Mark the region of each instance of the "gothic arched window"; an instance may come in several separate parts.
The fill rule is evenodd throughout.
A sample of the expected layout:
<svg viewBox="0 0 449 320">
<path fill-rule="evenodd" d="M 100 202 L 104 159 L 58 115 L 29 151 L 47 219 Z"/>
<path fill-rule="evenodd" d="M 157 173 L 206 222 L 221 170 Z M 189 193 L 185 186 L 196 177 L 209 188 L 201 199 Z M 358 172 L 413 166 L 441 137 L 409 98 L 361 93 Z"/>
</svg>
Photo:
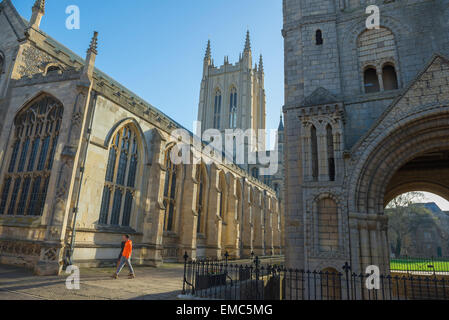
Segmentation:
<svg viewBox="0 0 449 320">
<path fill-rule="evenodd" d="M 221 106 L 222 96 L 220 91 L 218 89 L 215 94 L 214 109 L 214 127 L 215 129 L 219 129 L 220 128 L 221 114 Z"/>
<path fill-rule="evenodd" d="M 334 182 L 335 178 L 335 164 L 334 149 L 335 151 L 333 136 L 332 127 L 328 124 L 326 128 L 327 149 L 328 157 L 328 166 L 329 180 Z"/>
<path fill-rule="evenodd" d="M 205 176 L 203 173 L 203 169 L 200 165 L 198 168 L 197 176 L 197 180 L 199 184 L 199 188 L 197 196 L 197 214 L 198 212 L 197 219 L 197 233 L 203 233 L 203 224 L 202 222 L 205 205 L 204 207 L 204 193 L 206 181 L 205 180 Z"/>
<path fill-rule="evenodd" d="M 312 177 L 314 181 L 318 181 L 318 149 L 317 132 L 315 126 L 312 125 L 311 130 L 311 148 L 312 168 Z"/>
<path fill-rule="evenodd" d="M 231 89 L 230 100 L 230 125 L 229 123 L 230 128 L 236 128 L 237 126 L 237 91 L 235 87 Z"/>
<path fill-rule="evenodd" d="M 118 131 L 112 140 L 109 150 L 109 154 L 102 200 L 99 223 L 102 224 L 129 226 L 136 190 L 136 177 L 138 168 L 139 150 L 137 136 L 136 132 L 128 124 Z"/>
<path fill-rule="evenodd" d="M 374 67 L 370 67 L 365 70 L 364 75 L 364 81 L 365 91 L 366 93 L 370 93 L 379 92 L 380 88 L 379 81 L 376 69 Z"/>
<path fill-rule="evenodd" d="M 172 149 L 167 149 L 165 156 L 165 164 L 166 172 L 164 190 L 164 203 L 165 207 L 164 230 L 167 231 L 173 231 L 175 211 L 176 199 L 176 194 L 177 172 L 177 167 L 171 159 L 171 153 Z"/>
<path fill-rule="evenodd" d="M 398 89 L 398 81 L 396 71 L 394 66 L 390 64 L 388 64 L 383 67 L 382 72 L 382 76 L 384 88 L 384 90 L 394 90 Z"/>
<path fill-rule="evenodd" d="M 9 160 L 6 168 L 7 172 L 4 178 L 0 202 L 0 214 L 26 216 L 37 216 L 42 215 L 46 198 L 49 181 L 59 135 L 63 112 L 63 105 L 50 96 L 43 96 L 31 104 L 16 116 L 14 122 L 14 132 Z"/>
</svg>

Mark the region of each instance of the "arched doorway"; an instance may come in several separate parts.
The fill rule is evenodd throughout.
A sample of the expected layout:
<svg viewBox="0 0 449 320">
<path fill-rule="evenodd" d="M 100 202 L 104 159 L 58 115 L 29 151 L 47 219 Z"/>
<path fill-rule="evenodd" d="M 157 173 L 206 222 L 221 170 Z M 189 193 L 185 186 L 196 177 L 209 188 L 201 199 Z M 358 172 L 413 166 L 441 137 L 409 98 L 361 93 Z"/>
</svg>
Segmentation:
<svg viewBox="0 0 449 320">
<path fill-rule="evenodd" d="M 349 215 L 349 222 L 351 226 L 351 235 L 350 242 L 353 271 L 363 272 L 368 265 L 378 265 L 383 273 L 389 273 L 389 266 L 390 252 L 388 242 L 388 219 L 385 213 L 385 207 L 395 196 L 409 191 L 418 190 L 428 191 L 449 198 L 449 107 L 438 107 L 425 110 L 399 119 L 394 119 L 394 125 L 380 124 L 377 129 L 365 138 L 363 150 L 357 155 L 357 163 L 354 167 L 352 178 L 348 183 Z"/>
</svg>

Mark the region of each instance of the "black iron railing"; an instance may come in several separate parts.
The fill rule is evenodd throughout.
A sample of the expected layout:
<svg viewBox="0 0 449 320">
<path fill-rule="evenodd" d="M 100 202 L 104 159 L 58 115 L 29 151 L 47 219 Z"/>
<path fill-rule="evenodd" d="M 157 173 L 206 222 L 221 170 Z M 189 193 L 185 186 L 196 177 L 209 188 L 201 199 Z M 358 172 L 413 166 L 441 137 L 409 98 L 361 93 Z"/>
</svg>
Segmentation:
<svg viewBox="0 0 449 320">
<path fill-rule="evenodd" d="M 243 265 L 229 263 L 227 254 L 223 260 L 190 260 L 186 253 L 185 257 L 183 294 L 207 299 L 242 300 L 416 300 L 420 299 L 440 300 L 449 298 L 449 276 L 433 274 L 427 275 L 402 274 L 394 273 L 373 278 L 371 274 L 358 274 L 351 272 L 351 268 L 348 263 L 341 267 L 341 272 L 298 270 L 286 268 L 281 265 L 263 265 L 256 256 L 251 263 Z"/>
</svg>

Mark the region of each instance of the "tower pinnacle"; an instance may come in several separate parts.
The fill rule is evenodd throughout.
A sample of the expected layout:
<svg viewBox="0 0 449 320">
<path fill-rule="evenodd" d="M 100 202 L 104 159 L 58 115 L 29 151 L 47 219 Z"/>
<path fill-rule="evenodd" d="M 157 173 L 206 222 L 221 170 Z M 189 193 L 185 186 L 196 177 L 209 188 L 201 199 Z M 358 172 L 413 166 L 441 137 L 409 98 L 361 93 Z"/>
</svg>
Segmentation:
<svg viewBox="0 0 449 320">
<path fill-rule="evenodd" d="M 245 44 L 244 52 L 247 53 L 251 51 L 251 49 L 250 34 L 249 29 L 247 32 Z"/>
<path fill-rule="evenodd" d="M 35 29 L 39 29 L 42 18 L 45 13 L 45 0 L 36 0 L 32 8 L 32 15 L 30 21 L 30 26 Z"/>
<path fill-rule="evenodd" d="M 87 78 L 91 83 L 93 77 L 95 65 L 95 62 L 97 54 L 98 36 L 98 32 L 95 31 L 91 40 L 89 48 L 88 47 L 85 63 L 83 70 L 83 77 Z"/>
<path fill-rule="evenodd" d="M 98 33 L 99 32 L 95 31 L 93 36 L 91 40 L 90 46 L 89 47 L 88 52 L 93 52 L 91 53 L 97 54 L 98 38 Z"/>
<path fill-rule="evenodd" d="M 36 0 L 34 4 L 33 9 L 36 9 L 40 11 L 44 14 L 45 12 L 45 0 Z"/>
<path fill-rule="evenodd" d="M 263 59 L 262 54 L 260 55 L 259 68 L 259 72 L 262 73 L 264 72 Z"/>
<path fill-rule="evenodd" d="M 205 60 L 210 60 L 211 58 L 211 44 L 210 40 L 208 40 L 205 56 Z"/>
</svg>

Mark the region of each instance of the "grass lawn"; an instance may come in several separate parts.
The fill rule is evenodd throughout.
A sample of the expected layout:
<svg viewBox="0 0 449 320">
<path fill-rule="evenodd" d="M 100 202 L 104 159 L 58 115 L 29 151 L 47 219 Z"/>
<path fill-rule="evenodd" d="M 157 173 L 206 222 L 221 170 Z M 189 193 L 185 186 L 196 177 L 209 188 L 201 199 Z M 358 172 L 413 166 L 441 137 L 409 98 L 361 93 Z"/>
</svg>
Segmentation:
<svg viewBox="0 0 449 320">
<path fill-rule="evenodd" d="M 440 259 L 432 261 L 431 259 L 427 260 L 423 259 L 416 259 L 410 258 L 408 259 L 394 259 L 390 260 L 390 270 L 401 271 L 425 271 L 434 272 L 432 271 L 439 272 L 449 272 L 449 260 Z M 433 268 L 429 266 L 429 265 L 433 265 Z"/>
</svg>

